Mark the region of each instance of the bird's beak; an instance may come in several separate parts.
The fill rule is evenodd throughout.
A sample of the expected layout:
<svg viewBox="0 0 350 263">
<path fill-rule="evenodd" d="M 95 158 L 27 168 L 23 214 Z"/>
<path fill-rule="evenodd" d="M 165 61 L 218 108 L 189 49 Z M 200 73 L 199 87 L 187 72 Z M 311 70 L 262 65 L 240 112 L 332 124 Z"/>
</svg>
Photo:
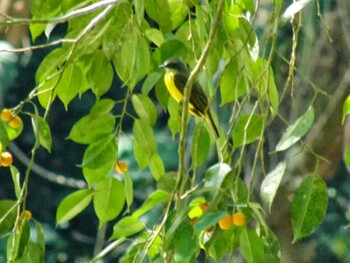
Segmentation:
<svg viewBox="0 0 350 263">
<path fill-rule="evenodd" d="M 166 67 L 164 63 L 160 65 L 159 66 L 160 69 L 164 69 Z"/>
</svg>

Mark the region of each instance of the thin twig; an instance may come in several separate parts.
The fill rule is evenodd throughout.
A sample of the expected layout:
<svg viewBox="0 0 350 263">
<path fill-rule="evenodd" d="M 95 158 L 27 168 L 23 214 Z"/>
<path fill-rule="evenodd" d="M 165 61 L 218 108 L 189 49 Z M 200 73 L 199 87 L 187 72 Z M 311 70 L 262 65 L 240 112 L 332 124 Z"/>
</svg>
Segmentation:
<svg viewBox="0 0 350 263">
<path fill-rule="evenodd" d="M 1 22 L 0 21 L 0 26 L 22 25 L 35 24 L 59 23 L 62 23 L 74 18 L 90 13 L 101 8 L 105 6 L 111 5 L 122 2 L 127 2 L 124 0 L 104 0 L 93 4 L 73 11 L 65 15 L 53 18 L 43 19 L 25 19 L 15 18 L 2 13 L 0 13 L 0 17 L 1 16 L 8 20 Z"/>
</svg>

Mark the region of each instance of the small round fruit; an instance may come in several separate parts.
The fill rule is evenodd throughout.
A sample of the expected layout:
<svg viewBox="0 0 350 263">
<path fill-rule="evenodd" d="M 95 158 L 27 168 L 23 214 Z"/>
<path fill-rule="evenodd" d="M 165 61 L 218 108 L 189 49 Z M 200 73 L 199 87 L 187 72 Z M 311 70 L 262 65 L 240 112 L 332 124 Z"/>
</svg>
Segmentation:
<svg viewBox="0 0 350 263">
<path fill-rule="evenodd" d="M 22 121 L 20 117 L 16 116 L 14 118 L 9 121 L 9 126 L 14 129 L 16 129 L 20 127 L 22 125 Z"/>
<path fill-rule="evenodd" d="M 225 230 L 229 229 L 232 225 L 232 217 L 231 215 L 227 215 L 223 217 L 219 220 L 219 222 L 218 223 L 220 228 L 223 230 Z"/>
<path fill-rule="evenodd" d="M 242 212 L 238 212 L 233 215 L 232 216 L 232 220 L 233 224 L 240 227 L 245 225 L 246 223 L 246 217 Z"/>
<path fill-rule="evenodd" d="M 128 171 L 128 167 L 127 163 L 126 163 L 122 161 L 118 161 L 115 166 L 116 173 L 117 171 L 119 174 L 123 174 Z"/>
<path fill-rule="evenodd" d="M 7 122 L 11 120 L 14 117 L 11 110 L 6 108 L 1 111 L 1 115 L 0 117 L 3 121 Z"/>
<path fill-rule="evenodd" d="M 32 219 L 32 215 L 31 211 L 27 210 L 24 210 L 21 214 L 21 218 L 27 220 L 28 220 Z"/>
<path fill-rule="evenodd" d="M 13 162 L 12 154 L 9 152 L 3 152 L 2 154 L 1 152 L 0 161 L 0 166 L 7 167 L 11 166 Z"/>
</svg>

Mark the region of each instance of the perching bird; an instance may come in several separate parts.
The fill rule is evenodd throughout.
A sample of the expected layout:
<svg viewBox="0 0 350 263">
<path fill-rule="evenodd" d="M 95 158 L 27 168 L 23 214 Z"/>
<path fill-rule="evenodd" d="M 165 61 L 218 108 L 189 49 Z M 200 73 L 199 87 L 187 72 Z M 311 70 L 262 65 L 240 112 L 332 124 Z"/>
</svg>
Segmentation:
<svg viewBox="0 0 350 263">
<path fill-rule="evenodd" d="M 190 74 L 186 66 L 180 59 L 174 58 L 165 61 L 159 68 L 165 68 L 166 72 L 164 78 L 165 84 L 171 96 L 180 104 L 183 100 L 183 95 L 184 89 Z M 196 80 L 193 84 L 189 101 L 188 109 L 190 113 L 202 117 L 207 120 L 211 127 L 216 138 L 220 136 L 217 128 L 213 120 L 209 106 L 209 102 L 207 97 L 205 93 L 199 83 Z"/>
</svg>

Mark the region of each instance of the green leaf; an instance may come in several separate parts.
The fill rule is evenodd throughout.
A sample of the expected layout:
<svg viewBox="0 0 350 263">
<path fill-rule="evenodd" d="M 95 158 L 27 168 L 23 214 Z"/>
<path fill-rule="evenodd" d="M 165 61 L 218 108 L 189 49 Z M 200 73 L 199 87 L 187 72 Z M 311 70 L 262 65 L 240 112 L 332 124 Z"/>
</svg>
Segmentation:
<svg viewBox="0 0 350 263">
<path fill-rule="evenodd" d="M 125 197 L 124 188 L 123 184 L 116 179 L 111 177 L 108 177 L 96 183 L 94 198 L 93 197 L 95 211 L 100 221 L 100 226 L 109 221 L 115 219 L 119 215 L 123 208 L 125 203 Z"/>
<path fill-rule="evenodd" d="M 233 132 L 233 137 L 234 147 L 237 148 L 243 145 L 246 145 L 251 143 L 260 138 L 262 132 L 264 128 L 264 117 L 260 115 L 256 114 L 247 114 L 240 116 L 240 117 L 237 122 L 235 128 Z"/>
<path fill-rule="evenodd" d="M 136 145 L 138 149 L 143 155 L 146 160 L 149 161 L 156 152 L 157 145 L 155 139 L 152 128 L 151 127 L 146 121 L 139 119 L 135 119 L 133 126 L 133 133 L 135 137 Z M 135 155 L 136 159 L 140 156 Z"/>
<path fill-rule="evenodd" d="M 210 212 L 206 213 L 195 223 L 193 227 L 196 234 L 199 235 L 201 231 L 202 231 L 215 225 L 223 216 L 227 214 L 227 213 L 223 211 L 220 211 L 216 212 Z"/>
<path fill-rule="evenodd" d="M 94 142 L 100 138 L 112 132 L 115 124 L 115 117 L 108 113 L 106 114 L 90 114 L 85 116 L 75 123 L 68 137 L 70 139 L 78 143 L 85 144 L 89 144 Z"/>
<path fill-rule="evenodd" d="M 165 171 L 164 165 L 162 160 L 159 154 L 158 153 L 154 153 L 150 159 L 149 162 L 149 167 L 152 174 L 156 181 L 157 181 L 164 175 Z"/>
<path fill-rule="evenodd" d="M 47 109 L 48 106 L 55 100 L 57 93 L 56 94 L 56 89 L 53 89 L 58 86 L 59 80 L 59 76 L 60 75 L 56 74 L 40 83 L 40 87 L 38 89 L 38 99 L 40 104 L 43 108 Z"/>
<path fill-rule="evenodd" d="M 164 37 L 161 31 L 155 28 L 150 28 L 145 30 L 145 34 L 148 39 L 157 46 L 160 47 L 164 42 Z"/>
<path fill-rule="evenodd" d="M 232 60 L 227 66 L 224 71 L 221 78 L 220 83 L 221 102 L 221 106 L 225 104 L 236 100 L 240 97 L 246 93 L 248 86 L 243 75 L 242 74 L 243 66 L 239 66 L 238 60 Z"/>
<path fill-rule="evenodd" d="M 89 70 L 87 74 L 88 80 L 91 86 L 91 88 L 96 97 L 99 97 L 106 93 L 110 88 L 112 84 L 113 78 L 113 69 L 111 64 L 107 59 L 103 51 L 97 51 L 93 59 L 93 61 Z"/>
<path fill-rule="evenodd" d="M 186 45 L 182 42 L 178 40 L 174 39 L 172 39 L 163 43 L 160 47 L 160 48 L 155 51 L 154 56 L 156 57 L 158 61 L 162 62 L 170 58 L 179 57 L 185 57 L 188 51 L 187 50 Z"/>
<path fill-rule="evenodd" d="M 196 163 L 196 167 L 200 165 L 204 162 L 207 157 L 210 147 L 210 137 L 208 132 L 206 128 L 202 125 L 197 125 L 195 129 L 194 134 L 192 138 L 192 149 L 191 154 L 193 162 L 194 163 Z"/>
<path fill-rule="evenodd" d="M 246 10 L 250 12 L 251 13 L 255 12 L 254 11 L 254 1 L 252 0 L 236 0 L 237 5 Z"/>
<path fill-rule="evenodd" d="M 39 245 L 35 243 L 30 240 L 27 240 L 27 243 L 25 244 L 25 248 L 24 252 L 22 256 L 16 260 L 16 263 L 26 263 L 33 262 L 40 263 L 44 263 L 44 254 Z"/>
<path fill-rule="evenodd" d="M 133 201 L 133 182 L 131 177 L 128 171 L 127 170 L 124 174 L 124 189 L 126 200 L 128 213 Z"/>
<path fill-rule="evenodd" d="M 141 231 L 145 228 L 145 224 L 138 218 L 133 216 L 123 217 L 118 223 L 116 223 L 113 228 L 113 233 L 109 240 L 113 240 L 122 237 L 127 237 L 135 234 Z"/>
<path fill-rule="evenodd" d="M 157 22 L 163 32 L 167 32 L 171 31 L 175 29 L 183 22 L 187 15 L 187 9 L 186 5 L 182 1 L 166 0 L 145 0 L 145 9 L 149 17 L 153 20 Z"/>
<path fill-rule="evenodd" d="M 11 128 L 8 124 L 7 122 L 5 125 L 4 125 L 6 129 L 7 134 L 9 141 L 16 139 L 22 132 L 23 130 L 23 123 L 21 119 L 20 121 L 20 126 L 17 128 Z"/>
<path fill-rule="evenodd" d="M 168 111 L 170 116 L 168 120 L 168 125 L 172 133 L 172 136 L 174 140 L 175 135 L 180 131 L 180 127 L 181 119 L 180 113 L 181 109 L 179 103 L 178 103 L 171 97 L 169 97 L 168 106 Z"/>
<path fill-rule="evenodd" d="M 133 216 L 137 218 L 144 214 L 155 207 L 158 204 L 162 202 L 164 202 L 170 198 L 170 194 L 162 190 L 157 190 L 149 195 L 146 200 L 141 207 L 134 211 Z"/>
<path fill-rule="evenodd" d="M 104 166 L 110 166 L 114 164 L 116 159 L 117 153 L 116 139 L 114 134 L 109 134 L 108 136 L 104 137 L 97 141 L 89 145 L 84 154 L 83 159 L 82 166 L 85 166 L 91 169 L 95 169 Z"/>
<path fill-rule="evenodd" d="M 135 1 L 134 4 L 135 12 L 138 24 L 139 25 L 141 25 L 144 19 L 145 0 L 137 0 L 139 1 Z"/>
<path fill-rule="evenodd" d="M 271 206 L 279 186 L 284 173 L 286 168 L 286 161 L 279 163 L 276 168 L 265 177 L 261 185 L 260 193 L 262 200 L 266 202 L 269 206 L 270 213 L 271 211 Z"/>
<path fill-rule="evenodd" d="M 19 233 L 16 233 L 16 235 L 18 235 L 17 239 L 18 243 L 16 244 L 15 245 L 16 250 L 15 255 L 17 256 L 14 258 L 19 259 L 21 259 L 26 251 L 28 244 L 30 233 L 30 226 L 28 221 L 27 220 L 23 220 L 20 225 L 19 229 Z"/>
<path fill-rule="evenodd" d="M 153 127 L 156 122 L 157 118 L 157 111 L 155 106 L 151 99 L 147 96 L 142 94 L 134 94 L 136 95 L 132 95 L 132 103 L 135 111 L 139 117 L 141 119 L 145 121 Z"/>
<path fill-rule="evenodd" d="M 84 190 L 79 190 L 72 193 L 67 196 L 62 200 L 57 209 L 56 216 L 57 225 L 66 222 L 70 220 L 79 214 L 90 204 L 93 197 L 94 191 L 89 189 L 82 189 Z"/>
<path fill-rule="evenodd" d="M 88 182 L 89 186 L 93 186 L 94 183 L 100 180 L 110 174 L 111 174 L 114 164 L 114 163 L 111 164 L 106 162 L 104 165 L 98 168 L 90 168 L 86 166 L 83 166 L 82 168 L 84 177 L 87 182 Z"/>
<path fill-rule="evenodd" d="M 63 103 L 66 109 L 67 111 L 68 109 L 68 105 L 78 94 L 81 86 L 82 80 L 82 73 L 80 68 L 74 64 L 69 64 L 65 69 L 59 83 L 58 84 L 56 88 L 57 95 Z"/>
<path fill-rule="evenodd" d="M 106 99 L 102 99 L 96 102 L 94 106 L 92 108 L 90 112 L 91 115 L 101 116 L 105 114 L 108 114 L 113 108 L 115 104 L 115 103 L 113 100 L 105 98 Z"/>
<path fill-rule="evenodd" d="M 14 184 L 14 188 L 15 192 L 17 198 L 19 198 L 21 190 L 20 179 L 20 174 L 18 170 L 15 166 L 11 165 L 10 168 L 10 170 L 12 178 Z M 0 235 L 1 237 L 1 233 Z"/>
<path fill-rule="evenodd" d="M 346 99 L 343 106 L 343 113 L 342 120 L 342 124 L 344 124 L 346 116 L 349 114 L 350 114 L 350 94 Z"/>
<path fill-rule="evenodd" d="M 191 260 L 199 250 L 198 239 L 198 238 L 195 234 L 192 226 L 190 225 L 188 220 L 184 220 L 177 229 L 176 234 L 176 235 L 173 242 L 174 250 L 174 256 L 175 262 L 180 262 L 184 263 L 189 262 L 194 262 Z"/>
<path fill-rule="evenodd" d="M 2 236 L 11 230 L 11 229 L 15 222 L 17 213 L 17 209 L 15 208 L 16 202 L 17 201 L 9 200 L 0 200 L 0 236 Z"/>
<path fill-rule="evenodd" d="M 220 188 L 221 185 L 223 181 L 227 174 L 229 174 L 232 170 L 230 166 L 228 164 L 224 163 L 217 163 L 209 168 L 206 172 L 205 175 L 205 187 L 209 187 Z"/>
<path fill-rule="evenodd" d="M 6 127 L 7 124 L 4 124 L 2 120 L 0 120 L 0 150 L 1 152 L 5 149 L 7 148 L 9 141 L 9 140 Z"/>
<path fill-rule="evenodd" d="M 45 255 L 45 240 L 44 231 L 42 225 L 38 222 L 34 220 L 35 224 L 36 236 L 36 242 L 40 250 L 42 255 Z"/>
<path fill-rule="evenodd" d="M 125 37 L 120 50 L 115 56 L 113 62 L 120 79 L 132 89 L 133 89 L 138 82 L 149 72 L 150 68 L 150 52 L 146 40 L 140 35 L 133 31 L 128 33 Z"/>
<path fill-rule="evenodd" d="M 224 231 L 220 231 L 217 235 L 214 241 L 212 246 L 209 247 L 209 252 L 210 256 L 216 260 L 218 262 L 220 262 L 221 257 L 228 253 L 235 250 L 238 247 L 239 243 L 238 237 L 239 237 L 238 233 L 238 229 L 234 227 L 232 227 Z"/>
<path fill-rule="evenodd" d="M 175 188 L 174 187 L 176 184 L 177 173 L 175 172 L 166 172 L 157 182 L 157 189 L 160 190 L 164 191 L 170 194 L 174 192 Z"/>
<path fill-rule="evenodd" d="M 51 18 L 57 15 L 58 15 L 61 10 L 61 1 L 43 0 L 35 0 L 31 1 L 31 10 L 33 15 L 33 19 L 44 19 Z M 46 26 L 49 26 L 46 24 L 42 24 L 30 23 L 29 27 L 31 34 L 33 43 L 37 38 L 39 36 L 45 31 Z"/>
<path fill-rule="evenodd" d="M 46 120 L 43 118 L 37 115 L 31 114 L 32 120 L 32 124 L 36 141 L 42 146 L 50 152 L 51 151 L 52 139 L 50 128 Z"/>
<path fill-rule="evenodd" d="M 153 73 L 149 74 L 143 83 L 142 88 L 142 92 L 143 94 L 148 95 L 148 94 L 156 84 L 159 80 L 162 75 L 158 72 L 151 72 Z"/>
<path fill-rule="evenodd" d="M 278 143 L 276 147 L 276 151 L 282 151 L 287 149 L 297 142 L 298 141 L 308 132 L 311 127 L 314 120 L 314 114 L 315 116 L 314 110 L 312 106 L 310 106 L 306 112 L 300 117 L 291 125 L 289 126 Z"/>
<path fill-rule="evenodd" d="M 298 188 L 295 194 L 291 207 L 291 218 L 294 236 L 293 243 L 300 239 L 313 233 L 315 230 L 321 223 L 325 217 L 328 205 L 328 198 L 327 187 L 324 181 L 319 176 L 315 175 L 310 176 L 306 177 Z"/>
<path fill-rule="evenodd" d="M 262 239 L 253 231 L 250 229 L 246 227 L 244 227 L 240 235 L 240 246 L 243 256 L 247 263 L 262 263 L 264 258 L 264 247 Z"/>
</svg>

